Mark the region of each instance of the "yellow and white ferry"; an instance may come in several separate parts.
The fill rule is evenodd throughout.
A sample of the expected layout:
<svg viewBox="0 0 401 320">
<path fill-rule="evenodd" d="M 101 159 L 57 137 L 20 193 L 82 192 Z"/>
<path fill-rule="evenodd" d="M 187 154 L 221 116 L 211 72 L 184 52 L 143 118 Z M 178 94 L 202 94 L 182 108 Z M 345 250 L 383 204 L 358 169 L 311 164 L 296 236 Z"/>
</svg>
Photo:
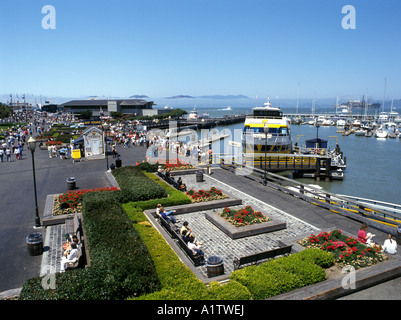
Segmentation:
<svg viewBox="0 0 401 320">
<path fill-rule="evenodd" d="M 243 130 L 242 141 L 243 150 L 245 157 L 252 155 L 256 159 L 263 157 L 265 153 L 292 153 L 292 143 L 290 131 L 290 122 L 288 118 L 284 116 L 280 108 L 272 106 L 269 100 L 261 107 L 257 107 L 253 108 L 253 114 L 246 117 Z"/>
</svg>

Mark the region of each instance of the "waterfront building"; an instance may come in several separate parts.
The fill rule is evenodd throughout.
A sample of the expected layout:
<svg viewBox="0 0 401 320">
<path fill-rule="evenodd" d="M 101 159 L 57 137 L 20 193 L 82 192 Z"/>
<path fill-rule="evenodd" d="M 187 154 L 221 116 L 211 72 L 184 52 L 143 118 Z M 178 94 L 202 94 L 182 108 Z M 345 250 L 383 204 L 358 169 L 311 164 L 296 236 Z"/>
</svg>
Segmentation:
<svg viewBox="0 0 401 320">
<path fill-rule="evenodd" d="M 166 112 L 165 110 L 153 109 L 154 101 L 148 101 L 140 99 L 92 99 L 88 100 L 72 100 L 59 105 L 59 109 L 60 109 L 64 112 L 72 113 L 76 114 L 82 112 L 90 110 L 93 116 L 102 116 L 100 115 L 109 116 L 113 112 L 120 112 L 124 114 L 130 114 L 138 116 L 151 116 Z"/>
</svg>

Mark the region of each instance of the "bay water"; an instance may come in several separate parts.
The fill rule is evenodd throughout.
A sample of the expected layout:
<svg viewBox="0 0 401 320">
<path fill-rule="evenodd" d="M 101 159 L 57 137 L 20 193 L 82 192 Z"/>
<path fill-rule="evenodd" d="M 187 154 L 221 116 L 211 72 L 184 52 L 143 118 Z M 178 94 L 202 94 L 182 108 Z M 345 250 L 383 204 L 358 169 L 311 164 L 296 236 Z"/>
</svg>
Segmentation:
<svg viewBox="0 0 401 320">
<path fill-rule="evenodd" d="M 315 126 L 307 125 L 291 125 L 291 132 L 292 139 L 294 145 L 299 135 L 304 135 L 298 140 L 298 145 L 305 145 L 305 139 L 315 138 L 318 132 L 319 138 L 327 139 L 331 150 L 336 147 L 336 137 L 340 148 L 346 158 L 347 167 L 344 180 L 318 181 L 312 178 L 300 178 L 295 180 L 307 184 L 318 184 L 325 190 L 333 193 L 353 196 L 387 202 L 401 205 L 401 138 L 391 139 L 380 139 L 373 137 L 357 136 L 353 135 L 345 136 L 337 132 L 337 126 L 322 126 L 317 130 Z M 211 118 L 229 115 L 251 114 L 253 107 L 264 105 L 262 100 L 258 101 L 250 99 L 228 100 L 194 99 L 179 99 L 171 101 L 163 102 L 157 106 L 169 105 L 175 108 L 181 108 L 189 112 L 195 108 L 199 114 L 208 114 Z M 215 127 L 220 131 L 225 128 L 233 132 L 232 137 L 235 137 L 234 130 L 242 130 L 243 122 L 223 127 Z M 335 109 L 327 105 L 315 109 L 315 113 L 334 113 Z M 283 113 L 288 114 L 297 112 L 294 107 L 282 108 Z M 311 113 L 311 107 L 298 108 L 298 113 Z M 226 110 L 229 105 L 231 110 Z"/>
</svg>

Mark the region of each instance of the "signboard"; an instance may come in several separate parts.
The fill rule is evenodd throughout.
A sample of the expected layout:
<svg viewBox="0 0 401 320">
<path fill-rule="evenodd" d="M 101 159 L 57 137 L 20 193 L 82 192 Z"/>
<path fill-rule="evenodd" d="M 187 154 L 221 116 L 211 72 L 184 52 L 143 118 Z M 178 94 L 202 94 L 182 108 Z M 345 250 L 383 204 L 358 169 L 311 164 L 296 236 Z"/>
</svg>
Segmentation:
<svg viewBox="0 0 401 320">
<path fill-rule="evenodd" d="M 92 125 L 100 125 L 102 124 L 101 120 L 85 120 L 83 121 L 85 126 Z"/>
<path fill-rule="evenodd" d="M 74 160 L 77 160 L 81 158 L 81 150 L 79 149 L 73 149 L 72 152 L 72 156 Z"/>
</svg>

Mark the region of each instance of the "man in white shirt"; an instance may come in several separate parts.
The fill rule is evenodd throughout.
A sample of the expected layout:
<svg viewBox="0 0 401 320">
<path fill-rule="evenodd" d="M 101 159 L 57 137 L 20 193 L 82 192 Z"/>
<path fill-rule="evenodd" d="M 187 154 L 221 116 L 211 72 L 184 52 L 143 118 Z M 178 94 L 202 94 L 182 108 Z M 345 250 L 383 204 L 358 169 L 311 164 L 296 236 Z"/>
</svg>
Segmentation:
<svg viewBox="0 0 401 320">
<path fill-rule="evenodd" d="M 78 257 L 78 249 L 77 244 L 73 242 L 71 245 L 72 250 L 64 255 L 61 262 L 61 272 L 64 272 L 66 267 L 66 264 L 69 263 L 74 263 L 77 261 Z"/>
</svg>

